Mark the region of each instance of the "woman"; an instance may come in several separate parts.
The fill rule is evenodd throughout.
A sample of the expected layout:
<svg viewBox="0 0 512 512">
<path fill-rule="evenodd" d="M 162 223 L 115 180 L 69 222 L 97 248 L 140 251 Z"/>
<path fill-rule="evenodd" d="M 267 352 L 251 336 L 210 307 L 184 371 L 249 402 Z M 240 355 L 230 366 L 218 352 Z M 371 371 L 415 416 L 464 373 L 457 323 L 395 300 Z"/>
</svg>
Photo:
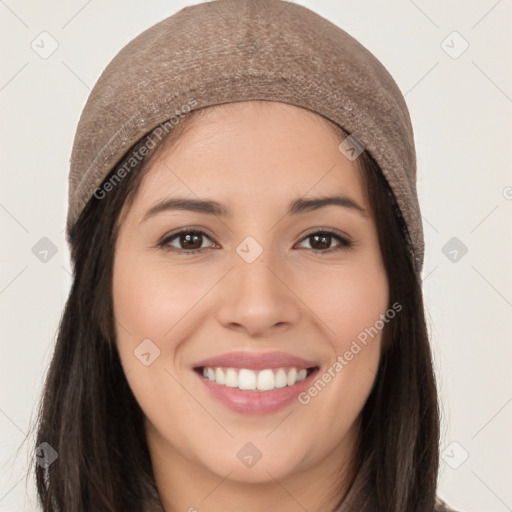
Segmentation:
<svg viewBox="0 0 512 512">
<path fill-rule="evenodd" d="M 42 510 L 142 511 L 295 510 L 326 511 L 450 511 L 436 496 L 439 430 L 438 402 L 422 302 L 423 233 L 415 183 L 416 167 L 412 129 L 407 108 L 398 87 L 380 62 L 347 33 L 304 7 L 278 0 L 218 1 L 189 6 L 145 31 L 119 52 L 96 83 L 79 122 L 72 153 L 67 230 L 74 271 L 71 293 L 65 309 L 41 404 L 36 475 Z"/>
</svg>

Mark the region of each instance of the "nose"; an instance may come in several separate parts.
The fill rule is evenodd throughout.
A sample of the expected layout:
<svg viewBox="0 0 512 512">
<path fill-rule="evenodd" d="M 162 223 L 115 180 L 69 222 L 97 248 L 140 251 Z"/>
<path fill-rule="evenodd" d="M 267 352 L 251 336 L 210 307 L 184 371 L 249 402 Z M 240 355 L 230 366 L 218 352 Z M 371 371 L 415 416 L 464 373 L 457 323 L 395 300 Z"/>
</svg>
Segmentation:
<svg viewBox="0 0 512 512">
<path fill-rule="evenodd" d="M 252 337 L 263 337 L 273 330 L 290 328 L 297 323 L 300 317 L 300 300 L 294 292 L 291 273 L 284 265 L 280 265 L 266 257 L 264 252 L 254 262 L 248 263 L 238 256 L 234 258 L 234 268 L 226 277 L 221 295 L 221 303 L 217 311 L 219 321 L 224 327 L 241 331 Z"/>
</svg>

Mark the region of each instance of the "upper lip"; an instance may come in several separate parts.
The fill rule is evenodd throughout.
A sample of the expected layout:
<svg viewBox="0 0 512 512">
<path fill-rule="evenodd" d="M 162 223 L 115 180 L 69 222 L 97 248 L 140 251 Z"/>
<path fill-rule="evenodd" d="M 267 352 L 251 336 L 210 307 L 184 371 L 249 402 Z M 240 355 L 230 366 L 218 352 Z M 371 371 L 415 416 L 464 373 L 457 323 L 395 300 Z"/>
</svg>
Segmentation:
<svg viewBox="0 0 512 512">
<path fill-rule="evenodd" d="M 207 358 L 194 364 L 194 368 L 211 367 L 244 368 L 257 370 L 258 369 L 274 369 L 286 367 L 307 368 L 312 368 L 318 366 L 316 362 L 309 360 L 283 352 L 272 352 L 260 353 L 237 351 Z"/>
</svg>

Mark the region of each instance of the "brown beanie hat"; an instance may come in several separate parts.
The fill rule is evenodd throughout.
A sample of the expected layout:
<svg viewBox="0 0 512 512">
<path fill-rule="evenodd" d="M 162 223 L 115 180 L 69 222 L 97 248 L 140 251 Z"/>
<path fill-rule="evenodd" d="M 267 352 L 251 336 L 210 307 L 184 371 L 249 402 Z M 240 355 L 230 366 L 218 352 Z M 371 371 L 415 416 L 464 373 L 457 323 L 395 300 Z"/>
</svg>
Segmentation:
<svg viewBox="0 0 512 512">
<path fill-rule="evenodd" d="M 69 178 L 69 205 L 66 225 L 68 242 L 72 243 L 70 232 L 84 207 L 105 178 L 133 145 L 149 132 L 163 123 L 172 123 L 188 111 L 223 103 L 253 100 L 279 101 L 308 109 L 333 121 L 351 135 L 339 145 L 341 150 L 351 161 L 366 149 L 379 165 L 392 190 L 398 206 L 396 210 L 405 222 L 403 233 L 417 277 L 421 274 L 424 255 L 423 229 L 416 187 L 416 160 L 413 131 L 406 103 L 395 81 L 376 57 L 342 29 L 305 7 L 284 0 L 214 0 L 187 7 L 147 29 L 121 49 L 102 73 L 90 94 L 79 121 L 73 145 Z"/>
</svg>

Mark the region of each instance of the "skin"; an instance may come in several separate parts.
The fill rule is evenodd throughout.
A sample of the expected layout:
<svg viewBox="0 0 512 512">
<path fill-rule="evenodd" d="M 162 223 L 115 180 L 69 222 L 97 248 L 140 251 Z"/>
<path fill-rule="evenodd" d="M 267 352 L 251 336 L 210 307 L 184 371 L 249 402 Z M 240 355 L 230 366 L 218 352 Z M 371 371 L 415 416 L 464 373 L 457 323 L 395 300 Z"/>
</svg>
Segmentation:
<svg viewBox="0 0 512 512">
<path fill-rule="evenodd" d="M 379 247 L 376 226 L 359 179 L 357 161 L 350 161 L 338 150 L 339 139 L 321 116 L 295 106 L 270 102 L 244 102 L 211 109 L 191 125 L 172 146 L 165 148 L 153 159 L 132 204 L 122 213 L 114 260 L 113 291 L 118 351 L 130 386 L 145 415 L 148 443 L 161 500 L 166 512 L 198 510 L 202 512 L 278 510 L 284 512 L 329 510 L 345 496 L 352 477 L 351 467 L 360 430 L 360 414 L 373 385 L 381 354 L 381 331 L 305 406 L 296 401 L 272 414 L 250 415 L 234 412 L 211 397 L 192 368 L 200 359 L 233 351 L 267 352 L 278 350 L 319 362 L 321 376 L 358 336 L 388 309 L 388 282 Z M 224 202 L 234 213 L 231 218 L 188 211 L 163 211 L 143 221 L 146 211 L 162 199 L 178 195 Z M 344 193 L 366 210 L 366 215 L 335 204 L 297 215 L 284 215 L 291 201 L 303 197 L 310 198 Z M 157 246 L 160 241 L 186 227 L 199 228 L 207 233 L 197 244 L 204 252 L 186 255 L 189 245 L 178 236 L 169 242 L 176 252 Z M 147 367 L 134 356 L 134 350 L 147 337 L 161 350 L 159 356 Z M 235 250 L 248 235 L 254 238 L 264 251 L 249 265 Z M 240 462 L 236 453 L 249 441 L 261 451 L 263 457 L 250 469 Z M 323 246 L 310 236 L 328 228 L 353 242 L 347 250 L 335 236 Z M 324 253 L 328 248 L 342 249 Z"/>
</svg>

